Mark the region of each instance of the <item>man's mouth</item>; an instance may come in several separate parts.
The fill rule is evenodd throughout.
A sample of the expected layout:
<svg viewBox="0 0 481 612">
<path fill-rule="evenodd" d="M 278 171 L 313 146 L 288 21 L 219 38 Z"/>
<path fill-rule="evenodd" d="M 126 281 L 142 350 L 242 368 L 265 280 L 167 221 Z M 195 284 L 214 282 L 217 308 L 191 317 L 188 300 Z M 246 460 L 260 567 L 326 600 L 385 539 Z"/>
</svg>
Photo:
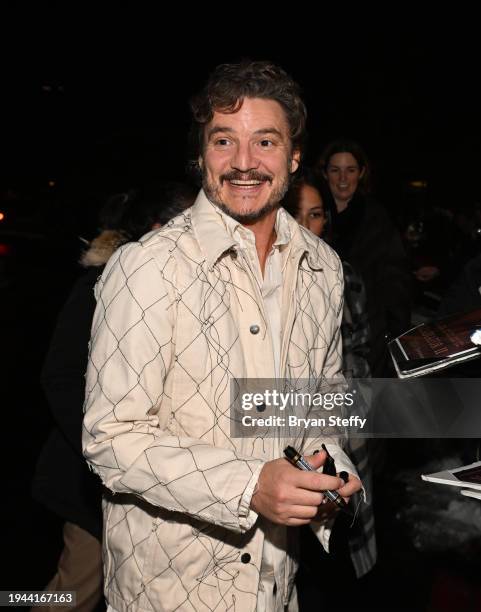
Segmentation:
<svg viewBox="0 0 481 612">
<path fill-rule="evenodd" d="M 221 183 L 227 182 L 231 188 L 242 191 L 251 192 L 256 191 L 266 183 L 271 184 L 273 179 L 269 175 L 258 172 L 251 172 L 243 175 L 238 172 L 231 172 L 221 176 Z"/>
<path fill-rule="evenodd" d="M 227 181 L 232 185 L 242 187 L 252 187 L 260 185 L 265 181 L 253 180 L 239 180 L 235 179 L 233 180 Z"/>
</svg>

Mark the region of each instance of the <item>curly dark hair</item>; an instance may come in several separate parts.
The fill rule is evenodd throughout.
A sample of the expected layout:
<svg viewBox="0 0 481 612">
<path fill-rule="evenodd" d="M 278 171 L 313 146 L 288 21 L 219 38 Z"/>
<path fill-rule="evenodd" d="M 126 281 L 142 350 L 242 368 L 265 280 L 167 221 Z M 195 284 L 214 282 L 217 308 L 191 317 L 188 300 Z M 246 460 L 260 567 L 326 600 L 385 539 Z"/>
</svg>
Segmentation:
<svg viewBox="0 0 481 612">
<path fill-rule="evenodd" d="M 306 109 L 300 95 L 300 87 L 282 68 L 268 61 L 258 61 L 244 60 L 236 64 L 222 64 L 217 67 L 210 76 L 206 85 L 202 91 L 191 99 L 191 108 L 193 121 L 191 129 L 191 142 L 192 156 L 195 166 L 197 158 L 202 154 L 204 143 L 204 128 L 212 119 L 215 111 L 221 111 L 225 113 L 235 113 L 241 108 L 244 98 L 261 98 L 277 101 L 285 111 L 290 130 L 290 134 L 293 150 L 298 150 L 302 152 L 305 137 Z"/>
</svg>

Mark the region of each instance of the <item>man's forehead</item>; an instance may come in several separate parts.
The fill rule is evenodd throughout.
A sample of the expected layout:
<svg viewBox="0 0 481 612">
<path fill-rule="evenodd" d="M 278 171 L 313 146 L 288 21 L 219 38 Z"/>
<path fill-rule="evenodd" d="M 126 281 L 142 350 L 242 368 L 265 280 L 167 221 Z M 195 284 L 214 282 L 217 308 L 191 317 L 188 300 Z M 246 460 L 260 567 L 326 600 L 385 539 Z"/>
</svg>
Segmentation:
<svg viewBox="0 0 481 612">
<path fill-rule="evenodd" d="M 260 98 L 245 98 L 235 104 L 235 112 L 228 111 L 221 109 L 215 109 L 212 119 L 206 126 L 207 132 L 220 127 L 224 127 L 232 129 L 241 128 L 249 128 L 256 131 L 273 129 L 279 131 L 288 132 L 288 120 L 284 109 L 276 100 Z"/>
</svg>

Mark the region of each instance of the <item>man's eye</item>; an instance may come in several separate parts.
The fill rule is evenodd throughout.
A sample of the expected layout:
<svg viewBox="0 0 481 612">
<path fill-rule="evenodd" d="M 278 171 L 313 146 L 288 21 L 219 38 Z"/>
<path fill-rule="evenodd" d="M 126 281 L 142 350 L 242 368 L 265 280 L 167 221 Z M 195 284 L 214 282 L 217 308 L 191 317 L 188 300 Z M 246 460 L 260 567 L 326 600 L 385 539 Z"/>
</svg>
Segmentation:
<svg viewBox="0 0 481 612">
<path fill-rule="evenodd" d="M 223 146 L 227 146 L 229 144 L 229 140 L 225 138 L 220 138 L 215 141 L 215 145 Z"/>
<path fill-rule="evenodd" d="M 310 215 L 311 218 L 316 219 L 324 217 L 322 212 L 311 212 Z"/>
<path fill-rule="evenodd" d="M 272 141 L 267 139 L 264 139 L 260 141 L 260 143 L 261 147 L 265 148 L 269 148 L 269 147 L 273 146 L 273 142 Z"/>
</svg>

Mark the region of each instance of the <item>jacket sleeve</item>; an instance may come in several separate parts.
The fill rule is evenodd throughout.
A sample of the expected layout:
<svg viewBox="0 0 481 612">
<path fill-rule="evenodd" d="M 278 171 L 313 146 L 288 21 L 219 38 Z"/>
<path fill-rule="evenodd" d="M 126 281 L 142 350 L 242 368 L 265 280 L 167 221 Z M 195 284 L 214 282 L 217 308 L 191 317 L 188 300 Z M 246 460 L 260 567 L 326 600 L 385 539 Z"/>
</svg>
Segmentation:
<svg viewBox="0 0 481 612">
<path fill-rule="evenodd" d="M 173 287 L 166 279 L 149 248 L 138 242 L 124 246 L 111 258 L 96 289 L 98 302 L 93 323 L 86 383 L 86 394 L 83 436 L 84 453 L 92 468 L 112 492 L 133 494 L 156 506 L 182 513 L 240 532 L 248 530 L 255 522 L 257 515 L 246 502 L 246 495 L 253 486 L 253 478 L 263 461 L 237 455 L 235 450 L 215 447 L 202 440 L 174 435 L 168 429 L 169 410 L 161 410 L 163 403 L 170 400 L 165 382 L 175 362 L 175 297 Z"/>
</svg>

